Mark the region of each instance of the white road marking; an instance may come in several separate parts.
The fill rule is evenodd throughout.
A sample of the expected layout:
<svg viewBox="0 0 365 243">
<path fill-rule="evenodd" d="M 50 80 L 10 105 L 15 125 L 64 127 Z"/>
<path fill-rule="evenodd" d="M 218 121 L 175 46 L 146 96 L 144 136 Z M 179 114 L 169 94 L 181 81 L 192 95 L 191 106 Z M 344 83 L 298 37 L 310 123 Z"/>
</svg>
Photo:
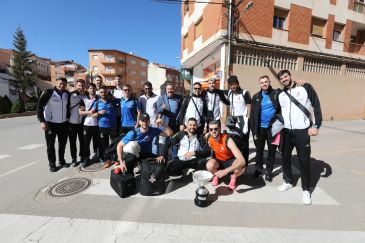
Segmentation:
<svg viewBox="0 0 365 243">
<path fill-rule="evenodd" d="M 292 189 L 285 192 L 279 192 L 277 186 L 265 186 L 260 188 L 256 188 L 246 185 L 238 185 L 235 191 L 230 196 L 221 196 L 221 198 L 217 192 L 218 200 L 216 201 L 233 202 L 254 203 L 299 204 L 303 204 L 302 199 L 302 190 L 300 186 L 295 187 Z M 169 187 L 174 187 L 174 184 L 168 185 L 168 193 L 161 195 L 155 198 L 162 199 L 187 200 L 193 200 L 197 186 L 193 182 L 175 190 L 169 189 Z M 112 196 L 118 196 L 110 186 L 110 182 L 109 179 L 94 179 L 93 184 L 81 194 L 89 195 Z M 312 195 L 312 200 L 314 205 L 338 205 L 340 204 L 319 187 L 316 187 Z M 228 186 L 222 183 L 218 187 L 220 192 L 229 191 Z M 207 187 L 213 197 L 217 190 L 209 184 Z M 139 194 L 131 196 L 134 197 L 144 197 Z M 169 183 L 179 183 L 173 181 Z M 177 188 L 180 184 L 176 184 Z"/>
<path fill-rule="evenodd" d="M 37 148 L 42 147 L 45 145 L 43 144 L 30 144 L 22 147 L 20 147 L 16 149 L 25 150 L 29 150 Z"/>
<path fill-rule="evenodd" d="M 60 217 L 55 217 L 9 214 L 0 214 L 0 242 L 64 242 L 71 243 L 88 242 L 92 243 L 107 242 L 179 242 L 257 242 L 284 243 L 291 242 L 301 243 L 308 242 L 335 243 L 352 243 L 365 242 L 365 232 L 357 231 L 320 230 L 308 229 L 270 228 L 239 227 L 219 226 L 188 225 L 184 224 L 168 224 L 121 221 L 87 219 Z"/>
<path fill-rule="evenodd" d="M 3 159 L 10 157 L 12 155 L 0 155 L 0 160 Z"/>
<path fill-rule="evenodd" d="M 7 172 L 0 175 L 0 178 L 4 177 L 11 174 L 23 169 L 33 165 L 39 163 L 39 161 L 35 161 L 30 163 L 29 163 L 25 165 L 12 170 Z"/>
</svg>

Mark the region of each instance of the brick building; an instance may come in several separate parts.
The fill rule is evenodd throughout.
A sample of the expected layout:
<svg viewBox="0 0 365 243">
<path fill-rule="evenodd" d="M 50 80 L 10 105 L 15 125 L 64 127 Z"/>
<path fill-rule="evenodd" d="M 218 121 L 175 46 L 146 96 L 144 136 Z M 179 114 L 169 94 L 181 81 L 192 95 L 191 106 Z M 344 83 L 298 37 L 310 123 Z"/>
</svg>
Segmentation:
<svg viewBox="0 0 365 243">
<path fill-rule="evenodd" d="M 365 75 L 365 6 L 363 0 L 313 0 L 309 1 L 287 0 L 255 0 L 244 1 L 233 10 L 233 36 L 229 68 L 227 64 L 227 8 L 222 4 L 197 3 L 191 2 L 187 5 L 182 4 L 181 53 L 181 63 L 184 68 L 193 68 L 193 82 L 201 82 L 213 78 L 224 81 L 229 72 L 238 76 L 243 87 L 254 93 L 258 91 L 258 77 L 267 73 L 273 81 L 273 87 L 279 87 L 279 83 L 275 79 L 275 73 L 282 69 L 287 69 L 291 71 L 295 79 L 302 79 L 312 84 L 319 94 L 321 100 L 324 119 L 358 119 L 365 118 L 365 82 L 363 82 Z M 352 99 L 338 99 L 337 94 L 340 89 L 345 96 L 356 97 L 356 102 Z M 224 88 L 226 83 L 221 82 L 219 87 Z"/>
<path fill-rule="evenodd" d="M 148 80 L 147 74 L 148 74 L 147 67 L 148 69 L 148 60 L 134 55 L 122 52 L 117 50 L 95 49 L 89 49 L 89 63 L 90 71 L 93 76 L 98 75 L 103 77 L 106 85 L 115 85 L 114 79 L 118 75 L 123 75 L 123 83 L 129 83 L 133 88 L 134 92 L 138 95 L 142 92 L 142 84 Z"/>
<path fill-rule="evenodd" d="M 53 84 L 55 84 L 54 83 L 58 77 L 64 77 L 68 80 L 68 85 L 72 87 L 74 86 L 77 79 L 81 78 L 82 79 L 86 79 L 85 74 L 87 70 L 81 65 L 77 63 L 72 60 L 67 60 L 65 61 L 52 61 L 50 66 L 51 72 L 51 80 Z"/>
<path fill-rule="evenodd" d="M 166 81 L 171 82 L 173 83 L 175 91 L 175 93 L 182 94 L 184 94 L 184 86 L 182 81 L 180 81 L 180 71 L 175 68 L 166 65 L 155 63 L 149 63 L 148 66 L 148 80 L 152 83 L 154 90 L 155 93 L 159 95 L 164 94 L 165 90 L 165 83 Z"/>
</svg>

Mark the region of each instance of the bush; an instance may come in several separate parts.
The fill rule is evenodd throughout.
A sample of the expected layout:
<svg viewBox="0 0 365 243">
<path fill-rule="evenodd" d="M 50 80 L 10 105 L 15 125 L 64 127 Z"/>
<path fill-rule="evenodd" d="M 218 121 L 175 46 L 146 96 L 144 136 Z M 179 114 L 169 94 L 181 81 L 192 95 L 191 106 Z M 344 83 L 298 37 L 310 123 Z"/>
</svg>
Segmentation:
<svg viewBox="0 0 365 243">
<path fill-rule="evenodd" d="M 29 103 L 25 103 L 25 110 L 28 111 L 35 111 L 37 106 L 37 103 L 33 102 L 27 102 Z"/>
<path fill-rule="evenodd" d="M 23 101 L 19 99 L 17 99 L 13 104 L 12 109 L 11 107 L 11 112 L 14 113 L 21 113 L 26 111 L 25 109 L 25 105 Z"/>
<path fill-rule="evenodd" d="M 12 102 L 6 94 L 4 97 L 4 99 L 7 103 L 9 107 L 9 113 L 12 106 Z"/>
<path fill-rule="evenodd" d="M 11 108 L 3 97 L 0 96 L 0 114 L 7 114 L 11 112 Z"/>
</svg>

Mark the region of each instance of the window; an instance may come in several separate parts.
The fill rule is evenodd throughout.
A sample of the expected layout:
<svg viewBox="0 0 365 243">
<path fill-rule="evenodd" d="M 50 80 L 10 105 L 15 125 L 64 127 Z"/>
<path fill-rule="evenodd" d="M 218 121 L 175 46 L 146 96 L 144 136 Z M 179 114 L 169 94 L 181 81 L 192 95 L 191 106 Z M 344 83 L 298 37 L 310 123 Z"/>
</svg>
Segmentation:
<svg viewBox="0 0 365 243">
<path fill-rule="evenodd" d="M 275 8 L 274 11 L 273 24 L 273 28 L 279 29 L 283 30 L 286 29 L 286 19 L 288 15 L 288 12 L 284 10 Z"/>
<path fill-rule="evenodd" d="M 97 66 L 93 66 L 93 70 L 94 72 L 97 71 L 95 72 L 99 71 L 99 67 Z"/>
<path fill-rule="evenodd" d="M 323 34 L 325 25 L 326 25 L 326 21 L 320 19 L 312 18 L 311 35 L 316 37 L 323 38 Z"/>
<path fill-rule="evenodd" d="M 146 76 L 146 72 L 145 71 L 141 71 L 140 75 L 141 73 L 141 76 Z"/>
<path fill-rule="evenodd" d="M 113 70 L 113 68 L 109 66 L 106 66 L 105 68 L 106 72 L 112 72 Z"/>
<path fill-rule="evenodd" d="M 335 22 L 333 33 L 333 40 L 336 41 L 343 41 L 342 30 L 343 32 L 344 27 L 343 25 L 337 24 Z"/>
<path fill-rule="evenodd" d="M 112 82 L 113 80 L 113 78 L 109 77 L 107 77 L 106 80 L 108 82 Z"/>
<path fill-rule="evenodd" d="M 183 49 L 189 48 L 188 47 L 188 35 L 187 33 L 184 37 L 183 42 Z"/>
<path fill-rule="evenodd" d="M 107 61 L 111 61 L 109 62 L 113 61 L 113 58 L 115 58 L 111 55 L 106 55 L 106 57 L 105 57 Z"/>
<path fill-rule="evenodd" d="M 98 55 L 94 55 L 92 56 L 93 60 L 98 60 L 99 56 Z"/>
<path fill-rule="evenodd" d="M 135 59 L 131 59 L 131 64 L 136 64 L 136 60 Z"/>
<path fill-rule="evenodd" d="M 130 74 L 135 75 L 136 73 L 136 71 L 132 70 L 131 69 Z"/>
<path fill-rule="evenodd" d="M 146 62 L 141 61 L 141 65 L 142 67 L 146 67 Z"/>
<path fill-rule="evenodd" d="M 202 35 L 202 30 L 203 32 L 202 25 L 202 19 L 200 19 L 195 25 L 195 39 L 196 39 Z"/>
</svg>

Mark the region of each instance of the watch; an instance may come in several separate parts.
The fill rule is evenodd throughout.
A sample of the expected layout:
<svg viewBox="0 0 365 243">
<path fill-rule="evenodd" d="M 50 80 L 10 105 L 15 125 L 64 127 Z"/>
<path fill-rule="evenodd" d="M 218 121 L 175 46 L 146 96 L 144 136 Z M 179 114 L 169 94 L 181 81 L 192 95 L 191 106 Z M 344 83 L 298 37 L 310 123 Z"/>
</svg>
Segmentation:
<svg viewBox="0 0 365 243">
<path fill-rule="evenodd" d="M 312 128 L 320 129 L 318 128 L 321 126 L 317 125 L 312 125 Z"/>
</svg>

